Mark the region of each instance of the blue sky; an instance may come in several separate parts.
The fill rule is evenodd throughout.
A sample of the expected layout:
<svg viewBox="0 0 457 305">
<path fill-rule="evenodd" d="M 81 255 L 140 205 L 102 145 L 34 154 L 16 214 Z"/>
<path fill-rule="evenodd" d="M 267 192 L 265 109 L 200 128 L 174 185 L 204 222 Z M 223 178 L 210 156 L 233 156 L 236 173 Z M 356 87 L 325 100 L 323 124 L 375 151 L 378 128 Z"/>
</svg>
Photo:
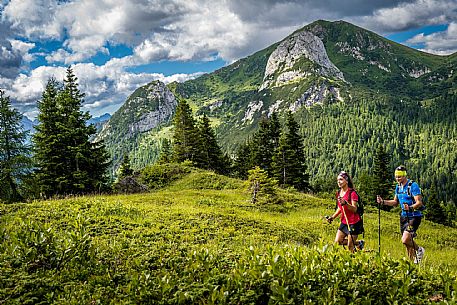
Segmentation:
<svg viewBox="0 0 457 305">
<path fill-rule="evenodd" d="M 10 96 L 14 106 L 31 118 L 36 115 L 36 102 L 40 97 L 47 80 L 52 76 L 62 81 L 67 66 L 71 64 L 79 80 L 80 89 L 86 94 L 84 108 L 94 116 L 98 116 L 106 112 L 113 113 L 135 89 L 153 80 L 160 80 L 164 82 L 183 81 L 197 77 L 203 73 L 210 72 L 236 60 L 245 57 L 282 39 L 297 29 L 318 19 L 347 21 L 375 32 L 397 42 L 431 53 L 445 55 L 457 52 L 457 0 L 375 0 L 371 1 L 361 0 L 230 0 L 98 0 L 0 0 L 0 87 Z"/>
</svg>

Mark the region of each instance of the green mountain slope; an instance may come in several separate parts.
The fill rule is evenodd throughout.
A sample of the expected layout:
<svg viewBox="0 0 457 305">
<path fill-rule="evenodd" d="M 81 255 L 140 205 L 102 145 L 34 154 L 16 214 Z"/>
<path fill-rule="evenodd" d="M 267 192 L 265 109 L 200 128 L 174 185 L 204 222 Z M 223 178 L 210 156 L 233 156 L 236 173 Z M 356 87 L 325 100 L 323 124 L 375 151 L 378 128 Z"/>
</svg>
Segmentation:
<svg viewBox="0 0 457 305">
<path fill-rule="evenodd" d="M 182 83 L 174 83 L 167 86 L 177 99 L 189 101 L 196 115 L 206 114 L 216 127 L 217 137 L 224 150 L 231 155 L 257 130 L 259 120 L 276 112 L 282 117 L 285 111 L 292 111 L 301 125 L 301 131 L 305 137 L 305 148 L 311 179 L 314 185 L 328 179 L 342 169 L 348 170 L 357 178 L 372 168 L 374 152 L 379 145 L 384 145 L 391 156 L 391 167 L 403 163 L 407 165 L 413 178 L 419 181 L 424 189 L 434 188 L 438 189 L 440 200 L 457 202 L 457 176 L 456 153 L 452 148 L 457 140 L 456 113 L 456 85 L 457 55 L 439 56 L 421 52 L 388 40 L 372 32 L 342 21 L 333 22 L 317 21 L 291 34 L 278 43 L 216 71 Z M 157 159 L 161 138 L 171 136 L 172 128 L 165 119 L 158 128 L 136 132 L 136 141 L 129 140 L 125 145 L 115 144 L 111 148 L 113 152 L 131 152 L 131 159 L 137 169 Z M 114 138 L 124 141 L 125 133 L 113 133 Z M 115 116 L 135 117 L 132 113 Z M 135 109 L 131 106 L 130 111 L 135 114 Z M 110 124 L 116 125 L 114 118 Z"/>
<path fill-rule="evenodd" d="M 297 304 L 386 303 L 417 304 L 436 298 L 452 303 L 456 301 L 456 229 L 449 228 L 423 221 L 416 241 L 425 247 L 426 255 L 422 265 L 418 267 L 405 260 L 398 230 L 396 213 L 382 212 L 381 256 L 377 256 L 377 211 L 368 209 L 365 214 L 367 251 L 351 254 L 339 247 L 331 247 L 338 225 L 324 222 L 322 216 L 330 214 L 335 202 L 296 193 L 281 193 L 286 202 L 279 210 L 277 206 L 257 207 L 249 204 L 249 196 L 231 180 L 226 182 L 227 188 L 218 191 L 219 186 L 206 183 L 215 180 L 212 173 L 199 172 L 191 180 L 185 177 L 168 188 L 151 193 L 135 195 L 85 197 L 37 202 L 29 204 L 1 205 L 0 238 L 0 303 L 86 304 L 91 303 L 141 304 L 193 304 L 212 303 L 235 304 L 279 302 Z M 199 174 L 200 186 L 194 183 Z M 190 180 L 194 182 L 191 188 L 186 187 Z"/>
<path fill-rule="evenodd" d="M 343 72 L 346 78 L 351 84 L 393 95 L 402 95 L 410 97 L 419 95 L 415 88 L 423 84 L 417 81 L 418 77 L 435 70 L 446 61 L 446 57 L 429 54 L 410 48 L 388 40 L 372 32 L 343 21 L 335 22 L 318 21 L 303 28 L 314 33 L 321 38 L 325 45 L 330 58 Z"/>
</svg>

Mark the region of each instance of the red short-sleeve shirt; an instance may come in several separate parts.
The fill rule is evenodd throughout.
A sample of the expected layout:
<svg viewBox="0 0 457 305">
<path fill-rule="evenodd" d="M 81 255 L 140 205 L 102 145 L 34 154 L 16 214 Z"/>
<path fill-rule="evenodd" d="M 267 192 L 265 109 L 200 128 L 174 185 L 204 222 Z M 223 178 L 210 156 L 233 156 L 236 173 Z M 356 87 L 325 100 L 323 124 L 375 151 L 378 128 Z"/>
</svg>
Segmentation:
<svg viewBox="0 0 457 305">
<path fill-rule="evenodd" d="M 341 206 L 341 205 L 338 201 L 338 206 L 342 212 L 341 216 L 341 220 L 343 224 L 347 224 L 346 220 L 346 216 L 350 226 L 351 225 L 357 223 L 361 219 L 359 214 L 353 212 L 348 209 L 348 205 Z M 348 189 L 348 191 L 344 194 L 343 199 L 350 203 L 349 196 L 350 194 L 351 196 L 351 200 L 354 201 L 358 202 L 359 198 L 356 192 L 352 189 Z"/>
</svg>

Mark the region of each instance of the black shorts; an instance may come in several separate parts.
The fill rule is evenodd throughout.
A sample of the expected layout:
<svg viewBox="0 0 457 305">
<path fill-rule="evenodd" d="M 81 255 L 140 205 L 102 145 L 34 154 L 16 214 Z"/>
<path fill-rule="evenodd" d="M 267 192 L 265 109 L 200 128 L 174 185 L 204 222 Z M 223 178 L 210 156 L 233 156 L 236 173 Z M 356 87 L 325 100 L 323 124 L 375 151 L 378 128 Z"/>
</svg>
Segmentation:
<svg viewBox="0 0 457 305">
<path fill-rule="evenodd" d="M 358 235 L 363 233 L 364 232 L 363 221 L 362 219 L 357 222 L 357 223 L 350 225 L 352 235 Z M 338 229 L 347 235 L 349 235 L 348 225 L 341 223 Z"/>
<path fill-rule="evenodd" d="M 400 217 L 400 228 L 402 236 L 405 230 L 413 235 L 413 237 L 416 237 L 417 233 L 416 232 L 420 225 L 422 217 L 408 217 L 410 218 L 404 217 Z M 409 223 L 408 221 L 409 219 Z"/>
</svg>

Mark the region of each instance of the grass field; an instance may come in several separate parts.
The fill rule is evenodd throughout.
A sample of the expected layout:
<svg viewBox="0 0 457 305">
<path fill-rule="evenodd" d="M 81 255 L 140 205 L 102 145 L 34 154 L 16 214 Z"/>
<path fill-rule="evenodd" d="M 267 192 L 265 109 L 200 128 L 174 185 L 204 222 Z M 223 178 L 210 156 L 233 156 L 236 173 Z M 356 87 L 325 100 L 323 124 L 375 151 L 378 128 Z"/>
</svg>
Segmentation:
<svg viewBox="0 0 457 305">
<path fill-rule="evenodd" d="M 381 256 L 378 255 L 378 210 L 367 206 L 365 216 L 365 229 L 366 251 L 353 254 L 332 245 L 338 223 L 327 224 L 322 217 L 333 212 L 334 202 L 291 191 L 281 191 L 282 205 L 253 206 L 240 181 L 203 173 L 192 173 L 167 188 L 144 194 L 80 197 L 23 204 L 0 205 L 0 304 L 190 304 L 342 304 L 346 303 L 369 304 L 419 304 L 439 301 L 453 303 L 457 302 L 457 229 L 423 221 L 416 242 L 426 248 L 425 260 L 418 267 L 405 259 L 405 251 L 400 239 L 397 214 L 381 211 Z"/>
</svg>

